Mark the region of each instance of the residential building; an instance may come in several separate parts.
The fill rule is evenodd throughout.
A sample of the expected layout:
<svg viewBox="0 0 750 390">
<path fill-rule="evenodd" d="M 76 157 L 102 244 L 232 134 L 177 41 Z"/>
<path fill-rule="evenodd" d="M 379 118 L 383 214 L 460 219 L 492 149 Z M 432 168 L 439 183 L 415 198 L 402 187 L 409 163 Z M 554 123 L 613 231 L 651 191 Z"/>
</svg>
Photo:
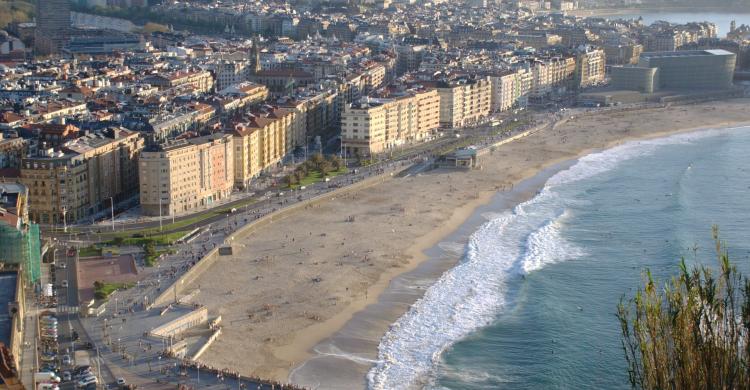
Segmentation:
<svg viewBox="0 0 750 390">
<path fill-rule="evenodd" d="M 144 146 L 144 138 L 137 132 L 121 128 L 112 127 L 99 132 L 91 133 L 67 142 L 60 148 L 65 152 L 75 153 L 83 158 L 87 166 L 88 196 L 90 212 L 95 213 L 112 206 L 112 202 L 118 203 L 136 195 L 139 189 L 138 182 L 138 157 Z"/>
<path fill-rule="evenodd" d="M 250 181 L 255 178 L 262 172 L 278 164 L 288 152 L 290 152 L 288 139 L 293 137 L 296 113 L 292 109 L 274 108 L 267 112 L 254 114 L 245 122 L 236 124 L 231 132 L 234 150 L 234 183 L 237 188 L 246 188 Z"/>
<path fill-rule="evenodd" d="M 606 55 L 603 49 L 587 48 L 578 49 L 576 57 L 575 82 L 575 88 L 586 88 L 598 85 L 605 81 L 606 73 Z"/>
<path fill-rule="evenodd" d="M 139 164 L 140 200 L 143 213 L 150 216 L 171 215 L 192 211 L 200 207 L 207 206 L 230 195 L 234 182 L 234 158 L 231 135 L 218 133 L 207 136 L 180 140 L 172 143 L 158 146 L 151 146 L 141 153 Z"/>
<path fill-rule="evenodd" d="M 426 140 L 440 126 L 440 96 L 435 89 L 409 91 L 402 95 L 391 98 L 380 99 L 364 98 L 358 102 L 347 106 L 342 115 L 342 143 L 347 155 L 367 156 L 380 153 L 392 148 Z"/>
<path fill-rule="evenodd" d="M 464 77 L 448 82 L 438 82 L 436 86 L 440 99 L 440 123 L 442 127 L 453 128 L 462 127 L 475 122 L 485 117 L 490 113 L 491 99 L 491 82 L 488 76 Z"/>
</svg>

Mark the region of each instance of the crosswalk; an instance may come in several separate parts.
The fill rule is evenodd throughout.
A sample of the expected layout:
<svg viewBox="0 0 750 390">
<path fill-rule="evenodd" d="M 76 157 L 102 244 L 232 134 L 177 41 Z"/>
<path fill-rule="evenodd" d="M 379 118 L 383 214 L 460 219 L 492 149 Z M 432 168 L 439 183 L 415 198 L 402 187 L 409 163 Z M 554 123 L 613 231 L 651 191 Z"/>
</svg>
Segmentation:
<svg viewBox="0 0 750 390">
<path fill-rule="evenodd" d="M 79 311 L 79 307 L 77 306 L 63 305 L 58 305 L 57 310 L 58 313 L 76 313 Z"/>
</svg>

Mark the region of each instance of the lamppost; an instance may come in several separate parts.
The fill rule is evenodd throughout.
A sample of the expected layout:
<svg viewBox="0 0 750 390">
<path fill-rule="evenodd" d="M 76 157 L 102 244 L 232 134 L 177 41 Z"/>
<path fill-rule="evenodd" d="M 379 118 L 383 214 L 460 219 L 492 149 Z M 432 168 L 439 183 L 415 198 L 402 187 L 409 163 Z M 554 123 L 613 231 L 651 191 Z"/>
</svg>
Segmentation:
<svg viewBox="0 0 750 390">
<path fill-rule="evenodd" d="M 111 214 L 112 230 L 114 233 L 115 229 L 114 210 L 114 202 L 113 197 L 110 197 L 111 209 Z"/>
</svg>

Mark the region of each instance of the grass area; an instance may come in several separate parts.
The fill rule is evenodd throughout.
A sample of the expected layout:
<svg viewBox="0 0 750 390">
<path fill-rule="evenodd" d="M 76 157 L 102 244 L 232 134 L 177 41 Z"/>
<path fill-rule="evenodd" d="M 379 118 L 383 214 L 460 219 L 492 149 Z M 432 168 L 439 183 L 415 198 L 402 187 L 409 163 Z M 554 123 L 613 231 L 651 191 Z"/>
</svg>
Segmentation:
<svg viewBox="0 0 750 390">
<path fill-rule="evenodd" d="M 78 256 L 81 257 L 92 257 L 101 256 L 102 254 L 102 249 L 96 246 L 91 245 L 93 246 L 84 247 L 79 249 Z"/>
<path fill-rule="evenodd" d="M 106 299 L 114 292 L 121 289 L 127 289 L 132 287 L 134 285 L 131 283 L 109 283 L 96 281 L 94 284 L 95 294 L 95 298 L 102 300 Z"/>
<path fill-rule="evenodd" d="M 324 180 L 324 177 L 321 172 L 317 170 L 309 171 L 309 174 L 298 183 L 291 186 L 289 188 L 297 189 L 303 186 L 308 186 L 313 184 Z M 330 178 L 347 173 L 348 171 L 347 167 L 343 167 L 336 171 L 330 171 L 327 176 Z"/>
<path fill-rule="evenodd" d="M 249 198 L 232 205 L 224 207 L 219 207 L 209 210 L 197 215 L 179 220 L 174 223 L 170 223 L 164 224 L 161 230 L 157 227 L 147 228 L 132 230 L 127 230 L 122 232 L 102 233 L 102 237 L 111 238 L 111 242 L 120 242 L 129 245 L 142 245 L 151 238 L 159 244 L 170 244 L 184 235 L 188 233 L 191 229 L 180 230 L 173 233 L 160 233 L 160 231 L 167 231 L 184 228 L 189 226 L 219 215 L 224 215 L 230 212 L 232 208 L 238 208 L 253 204 L 257 202 L 257 198 Z"/>
<path fill-rule="evenodd" d="M 151 235 L 143 235 L 142 237 L 138 237 L 138 232 L 130 232 L 126 238 L 120 237 L 107 242 L 107 243 L 115 245 L 127 245 L 140 246 L 145 245 L 150 242 L 152 242 L 157 245 L 170 245 L 182 237 L 190 232 L 190 230 L 181 230 L 175 232 Z"/>
<path fill-rule="evenodd" d="M 161 255 L 166 254 L 172 254 L 176 252 L 172 249 L 162 249 L 158 250 L 154 250 L 152 253 L 147 253 L 144 262 L 146 266 L 151 267 L 157 264 L 157 260 Z"/>
</svg>

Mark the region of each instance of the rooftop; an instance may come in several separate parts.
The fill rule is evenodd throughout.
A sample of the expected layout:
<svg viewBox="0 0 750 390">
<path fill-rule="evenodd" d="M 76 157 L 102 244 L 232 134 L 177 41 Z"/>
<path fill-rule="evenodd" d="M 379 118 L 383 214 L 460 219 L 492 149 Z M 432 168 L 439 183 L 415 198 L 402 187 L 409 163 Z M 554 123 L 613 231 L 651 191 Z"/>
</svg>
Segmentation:
<svg viewBox="0 0 750 390">
<path fill-rule="evenodd" d="M 704 56 L 720 56 L 733 55 L 734 53 L 721 49 L 716 49 L 712 50 L 685 50 L 669 52 L 646 52 L 641 54 L 641 57 L 648 58 L 671 57 L 681 57 Z"/>
</svg>

